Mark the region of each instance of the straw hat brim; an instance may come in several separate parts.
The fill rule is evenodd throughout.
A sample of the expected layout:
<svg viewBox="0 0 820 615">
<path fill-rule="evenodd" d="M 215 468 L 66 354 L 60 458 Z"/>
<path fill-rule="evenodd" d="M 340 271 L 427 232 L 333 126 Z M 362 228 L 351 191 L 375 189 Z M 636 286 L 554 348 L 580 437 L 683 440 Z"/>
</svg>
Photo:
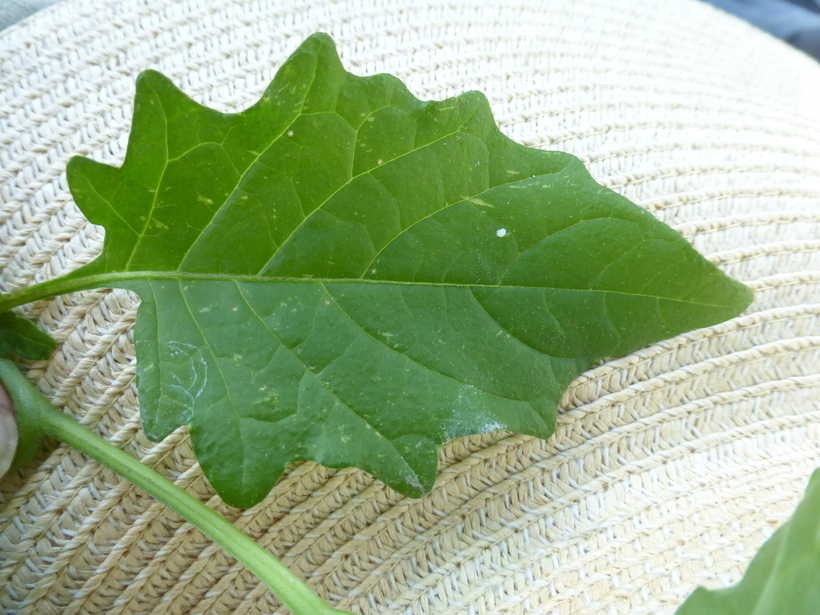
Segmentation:
<svg viewBox="0 0 820 615">
<path fill-rule="evenodd" d="M 475 89 L 486 93 L 504 133 L 529 146 L 568 151 L 584 159 L 596 180 L 628 197 L 682 233 L 704 255 L 757 292 L 745 315 L 605 363 L 578 378 L 565 394 L 555 435 L 547 441 L 500 432 L 450 442 L 440 454 L 440 475 L 432 493 L 421 500 L 405 499 L 357 469 L 329 470 L 314 463 L 294 464 L 264 502 L 245 512 L 224 506 L 201 475 L 183 429 L 154 445 L 140 431 L 132 335 L 137 299 L 124 291 L 94 290 L 36 303 L 26 312 L 59 341 L 52 361 L 30 365 L 30 375 L 55 404 L 202 499 L 271 550 L 334 604 L 362 614 L 671 613 L 696 586 L 735 582 L 763 541 L 793 511 L 820 456 L 820 65 L 738 20 L 693 0 L 475 2 L 192 0 L 66 0 L 0 33 L 0 260 L 3 292 L 59 275 L 96 256 L 104 234 L 81 217 L 67 190 L 64 167 L 72 154 L 120 165 L 129 131 L 135 76 L 146 67 L 160 69 L 196 100 L 222 110 L 238 111 L 255 101 L 288 54 L 309 34 L 321 30 L 333 35 L 347 69 L 360 74 L 395 73 L 419 98 L 438 99 Z M 118 476 L 65 446 L 51 447 L 0 486 L 0 608 L 18 614 L 286 613 L 264 586 L 194 529 Z"/>
</svg>

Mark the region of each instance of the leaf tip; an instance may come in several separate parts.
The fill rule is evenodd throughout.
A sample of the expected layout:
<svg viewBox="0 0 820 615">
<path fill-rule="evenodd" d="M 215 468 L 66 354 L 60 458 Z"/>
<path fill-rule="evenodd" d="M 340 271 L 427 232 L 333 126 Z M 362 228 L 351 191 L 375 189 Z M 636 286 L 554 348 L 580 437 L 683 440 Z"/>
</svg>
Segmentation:
<svg viewBox="0 0 820 615">
<path fill-rule="evenodd" d="M 315 32 L 306 38 L 302 44 L 304 45 L 309 43 L 313 44 L 324 45 L 330 46 L 335 49 L 336 47 L 335 42 L 332 37 L 328 34 L 324 32 Z"/>
<path fill-rule="evenodd" d="M 72 182 L 91 172 L 96 168 L 100 168 L 119 171 L 119 169 L 84 156 L 76 155 L 70 158 L 66 166 L 66 171 L 69 184 L 73 194 L 74 188 Z"/>
<path fill-rule="evenodd" d="M 152 69 L 147 69 L 140 72 L 135 81 L 137 93 L 142 88 L 148 87 L 153 89 L 162 84 L 172 84 L 171 80 L 159 71 Z"/>
<path fill-rule="evenodd" d="M 144 121 L 149 126 L 155 121 L 158 113 L 167 114 L 169 109 L 178 111 L 182 109 L 196 109 L 213 112 L 195 101 L 178 87 L 171 78 L 160 72 L 152 69 L 148 69 L 141 72 L 136 78 L 136 92 L 134 100 L 134 117 L 132 127 L 132 135 L 147 130 L 141 126 Z M 167 120 L 166 116 L 163 121 Z"/>
</svg>

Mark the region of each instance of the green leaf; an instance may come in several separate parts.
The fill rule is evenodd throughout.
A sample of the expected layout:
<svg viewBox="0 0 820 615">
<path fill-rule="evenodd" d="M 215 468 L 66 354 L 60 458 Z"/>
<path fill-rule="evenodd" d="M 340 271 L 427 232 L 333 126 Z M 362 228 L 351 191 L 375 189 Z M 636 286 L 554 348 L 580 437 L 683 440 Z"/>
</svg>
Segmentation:
<svg viewBox="0 0 820 615">
<path fill-rule="evenodd" d="M 0 316 L 0 357 L 6 357 L 13 353 L 22 358 L 30 360 L 45 360 L 49 358 L 55 347 L 55 342 L 48 334 L 42 331 L 32 322 L 11 312 L 2 312 Z"/>
<path fill-rule="evenodd" d="M 813 615 L 820 611 L 820 507 L 820 470 L 816 470 L 812 475 L 804 497 L 791 519 L 777 530 L 762 547 L 751 563 L 744 577 L 737 585 L 721 590 L 709 590 L 699 587 L 676 612 L 677 615 Z"/>
<path fill-rule="evenodd" d="M 146 434 L 156 440 L 189 423 L 194 449 L 209 480 L 228 503 L 248 507 L 264 498 L 289 461 L 310 458 L 331 467 L 358 466 L 410 497 L 425 494 L 436 478 L 437 448 L 448 439 L 500 429 L 546 437 L 554 431 L 557 402 L 572 379 L 602 356 L 621 355 L 658 340 L 733 317 L 748 305 L 752 293 L 697 254 L 680 235 L 625 199 L 594 182 L 578 159 L 564 153 L 540 151 L 515 144 L 498 130 L 485 97 L 473 91 L 445 101 L 420 102 L 392 75 L 357 77 L 343 70 L 332 41 L 323 34 L 309 37 L 285 63 L 258 103 L 238 114 L 223 114 L 196 104 L 159 73 L 148 71 L 138 78 L 132 134 L 122 169 L 75 157 L 67 167 L 75 201 L 89 219 L 107 229 L 102 256 L 69 276 L 81 286 L 115 286 L 135 290 L 142 299 L 136 329 L 140 401 Z"/>
</svg>

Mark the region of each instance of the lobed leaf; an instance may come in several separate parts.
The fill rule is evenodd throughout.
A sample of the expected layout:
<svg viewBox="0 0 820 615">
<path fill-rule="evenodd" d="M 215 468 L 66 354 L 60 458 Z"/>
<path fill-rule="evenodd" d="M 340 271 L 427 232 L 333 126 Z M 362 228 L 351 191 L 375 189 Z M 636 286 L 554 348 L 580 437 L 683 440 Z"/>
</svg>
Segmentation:
<svg viewBox="0 0 820 615">
<path fill-rule="evenodd" d="M 621 355 L 658 340 L 734 317 L 748 305 L 752 293 L 701 257 L 684 238 L 629 201 L 593 181 L 579 160 L 565 153 L 528 149 L 499 132 L 485 97 L 473 91 L 445 101 L 419 101 L 392 75 L 357 77 L 345 71 L 328 36 L 310 36 L 283 65 L 259 102 L 239 114 L 223 114 L 195 103 L 159 73 L 147 71 L 138 78 L 132 134 L 124 164 L 119 169 L 78 157 L 69 162 L 68 178 L 75 201 L 89 219 L 107 229 L 102 256 L 70 275 L 97 285 L 132 289 L 142 298 L 136 329 L 140 404 L 146 434 L 157 441 L 186 423 L 203 470 L 227 503 L 249 507 L 264 498 L 289 461 L 310 458 L 331 467 L 358 466 L 410 497 L 424 495 L 436 479 L 437 447 L 450 438 L 503 429 L 547 438 L 554 430 L 557 403 L 570 381 L 602 356 Z"/>
</svg>

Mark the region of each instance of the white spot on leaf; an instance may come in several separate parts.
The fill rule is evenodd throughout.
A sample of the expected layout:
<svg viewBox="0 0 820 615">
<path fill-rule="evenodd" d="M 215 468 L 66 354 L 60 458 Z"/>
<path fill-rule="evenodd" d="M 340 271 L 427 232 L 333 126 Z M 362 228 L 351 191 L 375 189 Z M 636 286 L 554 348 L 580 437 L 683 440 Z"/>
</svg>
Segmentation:
<svg viewBox="0 0 820 615">
<path fill-rule="evenodd" d="M 502 238 L 506 236 L 508 232 L 506 228 L 499 228 L 495 233 L 497 237 Z"/>
</svg>

